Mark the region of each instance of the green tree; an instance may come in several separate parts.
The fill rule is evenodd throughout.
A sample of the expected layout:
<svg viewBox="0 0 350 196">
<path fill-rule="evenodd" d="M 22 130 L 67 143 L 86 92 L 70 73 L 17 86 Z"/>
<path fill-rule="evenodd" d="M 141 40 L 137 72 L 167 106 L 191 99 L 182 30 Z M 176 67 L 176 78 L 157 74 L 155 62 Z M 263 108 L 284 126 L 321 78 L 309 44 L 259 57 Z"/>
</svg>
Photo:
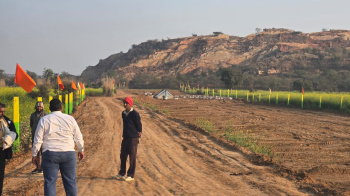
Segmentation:
<svg viewBox="0 0 350 196">
<path fill-rule="evenodd" d="M 226 88 L 232 88 L 236 87 L 238 88 L 243 82 L 243 75 L 242 71 L 237 68 L 233 67 L 229 68 L 226 68 L 222 69 L 221 74 L 221 79 L 224 84 Z"/>
<path fill-rule="evenodd" d="M 6 78 L 5 71 L 1 69 L 0 70 L 0 79 L 2 79 Z"/>
<path fill-rule="evenodd" d="M 28 70 L 26 70 L 26 73 L 36 82 L 37 82 L 38 76 L 35 72 L 32 72 Z"/>
<path fill-rule="evenodd" d="M 46 81 L 51 81 L 52 83 L 55 79 L 55 75 L 52 69 L 48 69 L 44 68 L 43 77 Z"/>
</svg>

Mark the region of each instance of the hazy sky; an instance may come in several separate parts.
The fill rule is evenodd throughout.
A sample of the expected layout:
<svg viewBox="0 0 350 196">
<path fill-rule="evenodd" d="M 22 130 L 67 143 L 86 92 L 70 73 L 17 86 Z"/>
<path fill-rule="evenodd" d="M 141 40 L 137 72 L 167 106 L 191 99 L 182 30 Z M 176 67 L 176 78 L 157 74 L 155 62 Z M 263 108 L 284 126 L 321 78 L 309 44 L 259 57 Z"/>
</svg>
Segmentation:
<svg viewBox="0 0 350 196">
<path fill-rule="evenodd" d="M 344 0 L 193 0 L 59 0 L 0 0 L 0 68 L 11 74 L 15 73 L 16 62 L 20 64 L 23 69 L 35 72 L 39 75 L 42 75 L 44 68 L 50 68 L 56 73 L 67 72 L 78 76 L 89 65 L 95 66 L 99 60 L 121 51 L 126 52 L 130 49 L 132 44 L 137 44 L 152 39 L 160 39 L 187 37 L 193 34 L 202 35 L 208 35 L 218 31 L 231 35 L 244 37 L 255 32 L 255 28 L 286 28 L 307 33 L 322 31 L 323 28 L 330 29 L 350 29 L 350 0 Z"/>
</svg>

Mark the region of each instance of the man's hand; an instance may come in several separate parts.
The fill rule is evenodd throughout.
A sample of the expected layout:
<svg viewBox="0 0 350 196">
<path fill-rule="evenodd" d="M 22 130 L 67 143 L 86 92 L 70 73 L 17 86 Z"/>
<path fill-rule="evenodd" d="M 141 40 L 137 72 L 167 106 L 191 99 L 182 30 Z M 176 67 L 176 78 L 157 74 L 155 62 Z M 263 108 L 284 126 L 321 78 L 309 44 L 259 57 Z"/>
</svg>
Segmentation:
<svg viewBox="0 0 350 196">
<path fill-rule="evenodd" d="M 32 157 L 32 164 L 37 166 L 39 162 L 39 158 L 36 156 L 34 157 Z"/>
<path fill-rule="evenodd" d="M 84 152 L 78 152 L 78 160 L 81 161 L 84 159 Z"/>
</svg>

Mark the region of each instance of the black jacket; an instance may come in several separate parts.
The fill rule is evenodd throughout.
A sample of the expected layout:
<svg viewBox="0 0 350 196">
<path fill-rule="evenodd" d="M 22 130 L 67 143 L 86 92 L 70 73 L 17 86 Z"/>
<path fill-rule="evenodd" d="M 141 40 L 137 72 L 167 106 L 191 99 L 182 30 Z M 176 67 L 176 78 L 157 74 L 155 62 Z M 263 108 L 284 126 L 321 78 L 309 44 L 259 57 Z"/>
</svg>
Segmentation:
<svg viewBox="0 0 350 196">
<path fill-rule="evenodd" d="M 138 132 L 142 132 L 142 128 L 141 119 L 139 114 L 137 111 L 133 110 L 127 114 L 126 113 L 124 110 L 122 113 L 123 125 L 123 138 L 135 138 L 139 137 L 139 136 Z"/>
<path fill-rule="evenodd" d="M 16 131 L 15 125 L 14 124 L 8 117 L 4 116 L 4 118 L 6 121 L 8 125 L 9 130 L 15 132 L 16 134 L 16 141 L 18 137 L 18 135 Z M 11 147 L 5 150 L 4 149 L 5 159 L 11 159 L 12 157 L 12 145 Z"/>
</svg>

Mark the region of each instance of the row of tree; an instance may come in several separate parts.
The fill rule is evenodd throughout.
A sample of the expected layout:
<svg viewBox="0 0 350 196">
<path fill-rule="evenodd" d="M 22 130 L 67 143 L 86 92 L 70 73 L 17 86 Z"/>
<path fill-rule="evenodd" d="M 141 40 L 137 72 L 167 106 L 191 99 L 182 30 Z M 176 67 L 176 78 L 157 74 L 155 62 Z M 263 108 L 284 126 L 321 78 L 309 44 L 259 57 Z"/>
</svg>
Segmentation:
<svg viewBox="0 0 350 196">
<path fill-rule="evenodd" d="M 350 71 L 338 72 L 334 70 L 329 70 L 321 74 L 311 74 L 300 76 L 299 73 L 291 73 L 284 75 L 283 74 L 277 75 L 261 75 L 251 74 L 236 66 L 231 66 L 233 67 L 220 69 L 216 72 L 210 71 L 203 73 L 199 76 L 194 76 L 177 74 L 176 76 L 165 76 L 161 78 L 158 78 L 151 74 L 147 73 L 142 73 L 135 76 L 129 83 L 129 88 L 141 89 L 162 88 L 167 88 L 174 89 L 178 88 L 180 83 L 184 84 L 188 83 L 193 87 L 201 86 L 199 87 L 204 87 L 228 89 L 248 89 L 252 91 L 257 90 L 266 90 L 268 89 L 286 91 L 290 91 L 294 90 L 299 91 L 303 88 L 307 91 L 321 91 L 332 92 L 337 91 L 346 92 L 350 92 Z"/>
</svg>

